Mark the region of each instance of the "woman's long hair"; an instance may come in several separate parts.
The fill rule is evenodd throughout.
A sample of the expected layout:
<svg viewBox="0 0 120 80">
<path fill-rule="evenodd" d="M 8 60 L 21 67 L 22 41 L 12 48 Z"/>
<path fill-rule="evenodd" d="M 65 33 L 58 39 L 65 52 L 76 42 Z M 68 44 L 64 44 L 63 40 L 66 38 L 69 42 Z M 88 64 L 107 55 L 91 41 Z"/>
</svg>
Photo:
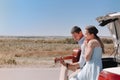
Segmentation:
<svg viewBox="0 0 120 80">
<path fill-rule="evenodd" d="M 100 43 L 102 50 L 103 54 L 105 52 L 104 49 L 104 45 L 100 38 L 97 36 L 98 30 L 95 26 L 89 25 L 91 26 L 87 26 L 86 29 L 86 31 L 87 29 L 90 34 L 94 34 L 96 40 Z"/>
</svg>

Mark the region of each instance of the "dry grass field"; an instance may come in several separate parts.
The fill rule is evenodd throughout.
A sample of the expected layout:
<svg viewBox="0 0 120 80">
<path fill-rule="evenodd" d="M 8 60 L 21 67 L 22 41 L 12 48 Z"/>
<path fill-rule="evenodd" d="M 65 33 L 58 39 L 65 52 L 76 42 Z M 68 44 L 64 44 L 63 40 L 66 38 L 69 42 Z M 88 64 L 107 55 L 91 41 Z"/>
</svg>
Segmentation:
<svg viewBox="0 0 120 80">
<path fill-rule="evenodd" d="M 54 65 L 54 60 L 53 60 L 55 57 L 64 56 L 72 54 L 72 50 L 79 47 L 73 39 L 65 37 L 63 38 L 53 38 L 55 37 L 49 38 L 51 37 L 47 38 L 43 37 L 38 38 L 32 37 L 34 38 L 24 37 L 1 37 L 0 40 L 0 67 L 56 67 L 55 63 Z M 113 50 L 113 44 L 111 39 L 107 39 L 106 38 L 102 39 L 105 45 L 105 54 L 111 54 L 111 53 Z"/>
</svg>

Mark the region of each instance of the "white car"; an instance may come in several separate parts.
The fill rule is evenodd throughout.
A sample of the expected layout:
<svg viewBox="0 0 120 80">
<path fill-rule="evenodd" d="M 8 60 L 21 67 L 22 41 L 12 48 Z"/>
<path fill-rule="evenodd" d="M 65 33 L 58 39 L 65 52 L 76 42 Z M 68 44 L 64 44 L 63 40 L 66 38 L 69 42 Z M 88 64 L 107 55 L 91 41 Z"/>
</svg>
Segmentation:
<svg viewBox="0 0 120 80">
<path fill-rule="evenodd" d="M 111 32 L 114 44 L 115 52 L 114 57 L 110 58 L 112 57 L 104 58 L 102 59 L 103 63 L 103 69 L 100 73 L 99 78 L 98 80 L 120 80 L 120 12 L 118 12 L 114 13 L 108 14 L 104 16 L 101 16 L 95 19 L 101 24 L 98 25 L 103 26 L 107 26 L 110 31 Z"/>
</svg>

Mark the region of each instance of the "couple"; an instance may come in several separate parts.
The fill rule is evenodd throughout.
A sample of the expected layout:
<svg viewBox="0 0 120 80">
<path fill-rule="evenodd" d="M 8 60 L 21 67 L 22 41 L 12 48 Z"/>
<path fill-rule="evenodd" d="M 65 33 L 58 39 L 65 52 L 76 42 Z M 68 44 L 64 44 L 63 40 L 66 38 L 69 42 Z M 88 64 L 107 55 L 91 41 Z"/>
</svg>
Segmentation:
<svg viewBox="0 0 120 80">
<path fill-rule="evenodd" d="M 85 29 L 85 34 L 84 36 L 80 28 L 76 26 L 75 25 L 72 29 L 71 33 L 72 33 L 73 38 L 77 41 L 81 48 L 81 55 L 79 61 L 75 63 L 66 63 L 61 57 L 60 62 L 62 64 L 62 68 L 67 68 L 62 70 L 69 70 L 76 71 L 79 67 L 80 69 L 77 73 L 72 75 L 71 77 L 69 76 L 70 77 L 65 77 L 67 76 L 66 73 L 67 75 L 66 71 L 62 71 L 62 74 L 61 72 L 60 76 L 63 75 L 61 76 L 66 75 L 64 76 L 65 78 L 63 79 L 68 80 L 97 80 L 98 78 L 99 73 L 102 69 L 102 63 L 101 59 L 102 55 L 102 52 L 104 52 L 104 46 L 102 42 L 98 36 L 97 37 L 98 29 L 94 26 L 87 26 Z"/>
</svg>

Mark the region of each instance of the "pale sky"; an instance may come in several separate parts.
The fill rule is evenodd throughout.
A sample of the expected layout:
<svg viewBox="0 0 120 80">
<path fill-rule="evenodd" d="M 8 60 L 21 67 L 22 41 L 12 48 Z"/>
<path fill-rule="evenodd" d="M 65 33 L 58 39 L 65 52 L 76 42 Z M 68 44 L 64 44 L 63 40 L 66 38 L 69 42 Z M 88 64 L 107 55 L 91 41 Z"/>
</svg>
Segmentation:
<svg viewBox="0 0 120 80">
<path fill-rule="evenodd" d="M 98 26 L 98 22 L 96 21 L 96 17 L 106 15 L 107 13 L 118 12 L 120 11 L 120 0 L 0 0 L 0 35 L 3 36 L 68 36 L 72 35 L 70 33 L 71 28 L 76 25 L 82 28 L 84 33 L 84 30 L 85 26 L 90 25 L 95 25 L 99 30 L 99 35 L 104 36 L 109 36 L 110 34 L 107 28 Z"/>
</svg>

